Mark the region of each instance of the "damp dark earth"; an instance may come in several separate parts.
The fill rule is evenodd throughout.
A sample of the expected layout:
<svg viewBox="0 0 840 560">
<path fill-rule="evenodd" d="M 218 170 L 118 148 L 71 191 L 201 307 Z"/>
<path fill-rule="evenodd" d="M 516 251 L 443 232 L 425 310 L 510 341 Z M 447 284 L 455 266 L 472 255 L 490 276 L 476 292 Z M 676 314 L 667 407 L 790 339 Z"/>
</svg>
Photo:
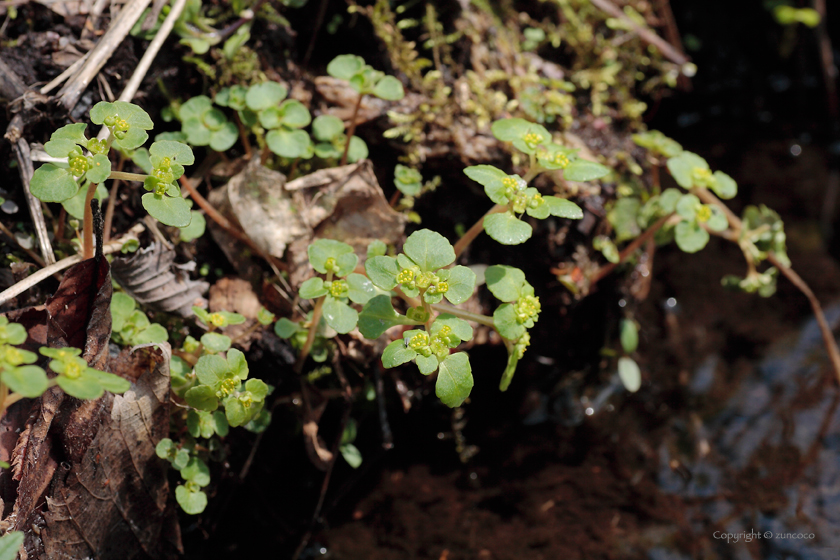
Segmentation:
<svg viewBox="0 0 840 560">
<path fill-rule="evenodd" d="M 840 357 L 833 335 L 840 327 L 840 104 L 837 91 L 840 11 L 826 0 L 684 0 L 398 1 L 380 0 L 152 0 L 56 2 L 0 1 L 0 167 L 0 560 L 70 558 L 158 559 L 272 558 L 302 560 L 840 559 Z"/>
</svg>

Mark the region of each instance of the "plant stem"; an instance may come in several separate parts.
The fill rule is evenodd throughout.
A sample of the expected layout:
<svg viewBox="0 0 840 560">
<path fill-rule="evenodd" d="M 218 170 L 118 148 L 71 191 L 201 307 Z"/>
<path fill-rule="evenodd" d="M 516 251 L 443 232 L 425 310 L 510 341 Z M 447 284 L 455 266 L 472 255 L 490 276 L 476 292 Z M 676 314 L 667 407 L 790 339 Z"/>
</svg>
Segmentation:
<svg viewBox="0 0 840 560">
<path fill-rule="evenodd" d="M 90 183 L 85 198 L 84 214 L 83 237 L 83 258 L 88 259 L 93 258 L 94 253 L 93 213 L 92 215 L 91 204 L 94 197 L 97 185 L 96 183 Z"/>
<path fill-rule="evenodd" d="M 252 154 L 252 148 L 249 140 L 247 131 L 246 131 L 237 111 L 234 113 L 234 117 L 245 152 L 245 158 L 250 161 Z"/>
<path fill-rule="evenodd" d="M 313 310 L 312 317 L 306 341 L 300 351 L 299 357 L 294 366 L 295 373 L 299 374 L 302 372 L 303 366 L 313 345 L 322 312 L 322 309 L 326 296 L 322 296 L 317 300 Z"/>
<path fill-rule="evenodd" d="M 108 178 L 111 179 L 118 179 L 128 181 L 132 181 L 143 182 L 149 175 L 117 171 L 112 171 Z"/>
<path fill-rule="evenodd" d="M 431 308 L 438 312 L 450 314 L 462 319 L 475 322 L 487 326 L 495 328 L 494 325 L 493 318 L 488 316 L 472 313 L 444 303 L 440 303 L 436 304 L 432 304 Z"/>
<path fill-rule="evenodd" d="M 39 265 L 42 267 L 46 266 L 45 261 L 38 255 L 31 250 L 25 247 L 19 243 L 17 239 L 11 231 L 0 221 L 0 231 L 14 242 L 31 258 Z"/>
<path fill-rule="evenodd" d="M 619 261 L 616 263 L 610 263 L 598 269 L 590 279 L 590 284 L 595 284 L 613 271 L 616 267 L 622 263 L 632 254 L 644 244 L 647 240 L 652 238 L 655 233 L 664 226 L 673 214 L 670 214 L 659 219 L 649 228 L 625 247 L 619 254 Z"/>
<path fill-rule="evenodd" d="M 496 204 L 469 229 L 456 243 L 454 247 L 455 254 L 457 259 L 469 245 L 483 230 L 484 226 L 483 227 L 484 218 L 492 214 L 506 211 L 508 207 L 505 205 Z"/>
<path fill-rule="evenodd" d="M 346 165 L 350 143 L 356 128 L 356 120 L 364 95 L 360 93 L 355 106 L 347 134 L 347 138 L 341 160 L 340 161 L 340 166 Z"/>
<path fill-rule="evenodd" d="M 827 321 L 818 299 L 804 280 L 789 266 L 779 260 L 775 253 L 769 251 L 767 260 L 774 266 L 808 299 L 820 329 L 824 344 L 829 356 L 835 376 L 840 384 L 840 352 L 830 326 Z M 738 239 L 743 228 L 743 221 L 736 215 L 717 197 L 705 188 L 699 187 L 692 190 L 704 203 L 716 205 L 723 210 L 729 219 L 730 227 L 735 230 L 734 240 Z"/>
<path fill-rule="evenodd" d="M 104 223 L 103 243 L 107 243 L 110 239 L 110 235 L 118 190 L 121 182 L 121 179 L 114 179 L 111 190 L 109 194 L 109 199 L 105 214 Z M 117 172 L 121 172 L 125 163 L 126 159 L 121 156 L 117 166 Z"/>
</svg>

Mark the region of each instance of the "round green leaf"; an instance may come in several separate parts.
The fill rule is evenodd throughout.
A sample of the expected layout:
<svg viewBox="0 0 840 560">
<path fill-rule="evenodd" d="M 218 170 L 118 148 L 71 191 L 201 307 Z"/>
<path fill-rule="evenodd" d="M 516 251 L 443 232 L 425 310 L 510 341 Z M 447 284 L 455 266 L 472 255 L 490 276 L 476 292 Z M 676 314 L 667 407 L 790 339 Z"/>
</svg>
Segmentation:
<svg viewBox="0 0 840 560">
<path fill-rule="evenodd" d="M 384 290 L 391 290 L 396 286 L 397 282 L 396 277 L 399 273 L 400 269 L 395 258 L 386 256 L 375 256 L 365 260 L 365 268 L 368 278 L 378 287 Z"/>
<path fill-rule="evenodd" d="M 589 181 L 606 176 L 610 172 L 609 168 L 598 163 L 582 159 L 578 159 L 569 164 L 563 171 L 565 180 L 581 182 Z"/>
<path fill-rule="evenodd" d="M 279 106 L 272 106 L 260 111 L 258 118 L 261 126 L 266 129 L 275 129 L 280 127 L 282 123 L 282 114 Z"/>
<path fill-rule="evenodd" d="M 679 185 L 687 190 L 694 186 L 693 170 L 696 168 L 705 169 L 709 169 L 708 163 L 701 157 L 691 152 L 684 151 L 677 156 L 669 158 L 666 163 L 668 170 Z"/>
<path fill-rule="evenodd" d="M 286 87 L 276 82 L 264 82 L 264 83 L 253 85 L 248 90 L 245 99 L 247 107 L 254 111 L 260 111 L 277 104 L 286 97 L 288 91 Z"/>
<path fill-rule="evenodd" d="M 76 144 L 83 146 L 86 146 L 88 140 L 84 134 L 87 126 L 85 123 L 73 123 L 61 127 L 51 134 L 51 140 L 69 140 Z M 65 153 L 59 156 L 57 155 L 53 157 L 65 157 L 69 154 Z"/>
<path fill-rule="evenodd" d="M 213 388 L 207 385 L 200 385 L 190 389 L 186 392 L 184 397 L 188 405 L 199 410 L 210 411 L 215 411 L 218 407 L 218 399 Z"/>
<path fill-rule="evenodd" d="M 182 126 L 182 131 L 187 137 L 187 141 L 194 146 L 204 146 L 209 145 L 212 135 L 212 131 L 208 128 L 197 118 L 191 118 L 183 121 Z"/>
<path fill-rule="evenodd" d="M 501 336 L 509 340 L 517 340 L 528 330 L 521 324 L 517 320 L 514 306 L 508 302 L 500 306 L 494 311 L 493 318 L 494 326 Z"/>
<path fill-rule="evenodd" d="M 212 109 L 212 102 L 208 96 L 200 95 L 190 99 L 180 106 L 178 114 L 182 123 L 189 119 L 197 119 L 202 120 L 203 114 Z"/>
<path fill-rule="evenodd" d="M 403 248 L 403 253 L 407 256 L 424 271 L 431 272 L 451 264 L 456 258 L 453 247 L 445 237 L 438 233 L 427 229 L 422 229 L 411 234 L 406 241 Z"/>
<path fill-rule="evenodd" d="M 521 288 L 526 282 L 526 278 L 524 272 L 517 268 L 504 265 L 491 265 L 485 271 L 485 280 L 488 288 L 495 297 L 503 302 L 512 302 L 518 300 L 521 294 Z"/>
<path fill-rule="evenodd" d="M 6 533 L 3 537 L 0 537 L 0 560 L 15 560 L 23 543 L 25 535 L 23 531 L 14 531 Z"/>
<path fill-rule="evenodd" d="M 327 296 L 323 305 L 322 311 L 327 324 L 341 334 L 346 334 L 353 330 L 356 326 L 359 316 L 356 310 L 352 308 L 347 304 L 340 301 L 330 296 Z"/>
<path fill-rule="evenodd" d="M 343 55 L 339 55 L 330 62 L 327 67 L 327 73 L 332 77 L 345 80 L 350 80 L 354 75 L 362 70 L 365 65 L 364 61 L 361 57 L 354 55 L 347 54 Z"/>
<path fill-rule="evenodd" d="M 709 233 L 695 221 L 682 221 L 675 226 L 675 240 L 679 248 L 686 253 L 694 253 L 704 248 L 709 240 Z"/>
<path fill-rule="evenodd" d="M 287 339 L 294 335 L 298 331 L 302 328 L 296 323 L 284 317 L 278 320 L 275 324 L 274 330 L 276 335 L 281 338 Z"/>
<path fill-rule="evenodd" d="M 712 217 L 706 222 L 706 226 L 713 231 L 720 232 L 726 230 L 729 225 L 728 219 L 722 210 L 716 206 L 711 206 Z"/>
<path fill-rule="evenodd" d="M 210 352 L 216 353 L 225 351 L 229 349 L 232 341 L 230 337 L 214 332 L 210 332 L 202 335 L 200 339 L 203 346 Z"/>
<path fill-rule="evenodd" d="M 202 513 L 205 509 L 207 505 L 207 495 L 202 491 L 189 491 L 185 485 L 180 485 L 175 488 L 176 500 L 185 513 L 192 515 L 196 515 Z"/>
<path fill-rule="evenodd" d="M 531 237 L 532 233 L 532 229 L 530 225 L 518 219 L 508 211 L 503 213 L 496 213 L 485 217 L 483 223 L 485 231 L 491 238 L 504 245 L 516 245 L 522 243 Z"/>
<path fill-rule="evenodd" d="M 251 393 L 252 398 L 256 401 L 259 402 L 263 401 L 268 394 L 269 388 L 265 382 L 259 379 L 249 379 L 245 385 L 245 390 Z"/>
<path fill-rule="evenodd" d="M 42 368 L 30 365 L 3 369 L 0 379 L 14 392 L 28 398 L 34 398 L 39 396 L 45 392 L 48 387 L 48 380 L 46 374 Z"/>
<path fill-rule="evenodd" d="M 92 166 L 86 173 L 86 179 L 93 183 L 102 183 L 108 178 L 111 172 L 111 163 L 107 156 L 101 154 L 97 154 L 92 157 Z"/>
<path fill-rule="evenodd" d="M 331 258 L 336 260 L 336 264 L 339 265 L 339 269 L 332 271 L 340 277 L 343 277 L 352 272 L 358 262 L 358 258 L 353 251 L 352 246 L 342 242 L 330 239 L 319 239 L 309 245 L 307 250 L 308 258 L 310 263 L 317 272 L 324 274 L 328 272 L 326 268 L 326 261 Z"/>
<path fill-rule="evenodd" d="M 283 125 L 292 128 L 302 128 L 310 124 L 311 120 L 311 116 L 308 110 L 300 101 L 294 100 L 286 100 L 279 106 L 280 114 L 280 120 Z"/>
<path fill-rule="evenodd" d="M 181 242 L 188 242 L 203 236 L 206 230 L 206 220 L 204 216 L 201 212 L 194 210 L 190 210 L 191 219 L 189 225 L 180 229 L 179 238 Z"/>
<path fill-rule="evenodd" d="M 382 363 L 384 368 L 392 368 L 410 362 L 418 355 L 416 351 L 406 346 L 404 340 L 400 339 L 389 344 L 382 353 Z"/>
<path fill-rule="evenodd" d="M 372 92 L 373 95 L 382 99 L 392 101 L 396 101 L 402 99 L 404 96 L 404 90 L 400 81 L 396 78 L 392 76 L 386 76 L 377 83 Z"/>
<path fill-rule="evenodd" d="M 168 331 L 161 325 L 155 323 L 135 335 L 131 343 L 134 345 L 142 344 L 166 342 L 168 339 Z"/>
<path fill-rule="evenodd" d="M 443 326 L 447 326 L 451 329 L 453 334 L 461 341 L 468 341 L 472 339 L 473 335 L 473 330 L 467 321 L 461 319 L 449 314 L 440 314 L 435 320 L 431 329 L 431 333 L 433 336 L 437 334 Z"/>
<path fill-rule="evenodd" d="M 354 135 L 350 140 L 350 146 L 348 152 L 348 161 L 353 163 L 367 158 L 369 154 L 369 151 L 366 143 L 360 138 Z"/>
<path fill-rule="evenodd" d="M 357 469 L 362 463 L 362 457 L 360 452 L 352 443 L 347 443 L 340 446 L 340 452 L 345 460 L 352 468 Z"/>
<path fill-rule="evenodd" d="M 214 108 L 202 114 L 201 120 L 206 127 L 214 131 L 220 129 L 227 121 L 225 114 L 219 109 Z"/>
<path fill-rule="evenodd" d="M 235 124 L 230 122 L 226 122 L 217 130 L 212 132 L 209 145 L 214 151 L 223 152 L 231 148 L 236 142 L 239 136 L 238 130 Z"/>
<path fill-rule="evenodd" d="M 74 196 L 79 191 L 79 186 L 69 169 L 61 168 L 49 163 L 47 163 L 35 170 L 30 185 L 31 192 L 37 198 L 45 202 L 62 202 Z"/>
<path fill-rule="evenodd" d="M 152 193 L 143 194 L 141 201 L 143 206 L 147 211 L 152 216 L 163 224 L 175 227 L 185 227 L 190 224 L 191 216 L 190 207 L 183 198 L 157 195 Z"/>
<path fill-rule="evenodd" d="M 543 199 L 548 207 L 549 213 L 554 216 L 569 219 L 583 219 L 583 211 L 578 205 L 568 200 L 554 196 L 546 196 Z"/>
<path fill-rule="evenodd" d="M 715 182 L 714 191 L 720 198 L 725 200 L 734 198 L 737 194 L 737 183 L 728 175 L 719 170 L 714 173 Z"/>
<path fill-rule="evenodd" d="M 58 158 L 68 157 L 69 153 L 77 148 L 77 143 L 72 140 L 64 138 L 54 138 L 44 144 L 44 149 L 50 156 Z"/>
<path fill-rule="evenodd" d="M 364 304 L 377 294 L 377 290 L 366 276 L 355 273 L 351 273 L 346 278 L 349 289 L 348 295 L 349 299 L 355 303 Z"/>
<path fill-rule="evenodd" d="M 512 142 L 522 138 L 532 130 L 541 136 L 545 136 L 541 133 L 545 128 L 520 118 L 506 118 L 494 122 L 491 126 L 491 132 L 498 140 Z M 546 130 L 547 140 L 551 139 Z"/>
<path fill-rule="evenodd" d="M 315 299 L 329 293 L 329 290 L 324 287 L 324 281 L 319 277 L 313 277 L 302 283 L 299 290 L 299 296 L 303 299 Z"/>
<path fill-rule="evenodd" d="M 190 458 L 188 465 L 181 469 L 181 476 L 186 480 L 194 483 L 202 487 L 207 486 L 210 481 L 210 473 L 208 465 L 204 461 L 195 456 Z"/>
<path fill-rule="evenodd" d="M 228 351 L 226 356 L 228 368 L 228 374 L 241 380 L 243 380 L 247 378 L 249 374 L 249 368 L 244 353 L 237 349 L 233 348 Z"/>
<path fill-rule="evenodd" d="M 429 375 L 433 373 L 438 369 L 439 361 L 437 357 L 433 354 L 428 357 L 418 354 L 415 359 L 415 364 L 417 365 L 419 372 L 423 375 Z"/>
<path fill-rule="evenodd" d="M 449 290 L 443 294 L 449 302 L 455 305 L 465 302 L 471 297 L 474 291 L 476 280 L 476 275 L 470 268 L 459 265 L 450 269 L 450 275 L 447 281 L 449 285 Z"/>
<path fill-rule="evenodd" d="M 635 322 L 628 319 L 621 321 L 620 338 L 622 348 L 626 354 L 631 354 L 636 351 L 639 342 L 638 335 L 638 328 Z"/>
<path fill-rule="evenodd" d="M 440 364 L 436 385 L 436 394 L 444 404 L 452 408 L 460 406 L 470 394 L 474 382 L 468 357 L 466 353 L 460 352 L 448 355 Z"/>
<path fill-rule="evenodd" d="M 625 388 L 632 393 L 638 391 L 641 385 L 641 373 L 638 364 L 632 359 L 628 357 L 621 357 L 618 361 L 618 374 Z"/>
<path fill-rule="evenodd" d="M 56 379 L 58 386 L 66 393 L 71 396 L 85 400 L 90 400 L 98 398 L 104 393 L 104 389 L 94 376 L 81 375 L 77 378 L 73 379 L 67 377 L 63 375 L 59 375 Z"/>
<path fill-rule="evenodd" d="M 312 126 L 313 134 L 318 141 L 325 142 L 331 142 L 335 137 L 344 132 L 344 124 L 342 120 L 332 115 L 320 115 L 314 119 Z"/>
<path fill-rule="evenodd" d="M 249 414 L 241 402 L 236 397 L 231 397 L 226 399 L 224 403 L 225 410 L 225 414 L 228 422 L 231 427 L 237 427 L 242 425 L 248 421 Z"/>
<path fill-rule="evenodd" d="M 167 157 L 173 162 L 183 165 L 193 165 L 195 158 L 192 149 L 186 144 L 182 142 L 171 140 L 160 140 L 153 143 L 149 149 L 150 156 L 152 156 L 151 160 L 155 166 L 159 159 L 154 159 Z"/>
<path fill-rule="evenodd" d="M 204 355 L 199 358 L 195 366 L 196 374 L 199 382 L 206 386 L 217 387 L 223 381 L 229 377 L 229 367 L 227 361 L 219 355 Z"/>
<path fill-rule="evenodd" d="M 83 376 L 88 376 L 94 379 L 107 391 L 117 394 L 121 394 L 130 389 L 131 385 L 129 381 L 123 378 L 113 374 L 97 370 L 89 367 L 84 373 Z"/>
<path fill-rule="evenodd" d="M 691 221 L 695 219 L 697 212 L 702 206 L 699 198 L 693 194 L 684 194 L 677 203 L 676 208 L 676 213 L 681 217 L 687 220 Z"/>
<path fill-rule="evenodd" d="M 311 141 L 309 136 L 305 131 L 299 130 L 292 130 L 279 129 L 269 131 L 266 136 L 266 141 L 270 150 L 274 153 L 283 157 L 290 158 L 305 157 L 311 148 Z"/>
<path fill-rule="evenodd" d="M 358 318 L 358 326 L 361 333 L 365 338 L 371 339 L 375 339 L 382 335 L 387 329 L 397 325 L 411 325 L 416 323 L 406 317 L 397 313 L 394 309 L 389 296 L 385 295 L 378 295 L 369 300 L 364 306 Z"/>
<path fill-rule="evenodd" d="M 488 197 L 496 204 L 508 204 L 509 198 L 504 194 L 507 188 L 502 181 L 509 177 L 514 178 L 521 182 L 521 178 L 517 175 L 510 176 L 501 170 L 493 166 L 487 165 L 480 165 L 468 167 L 463 171 L 467 176 L 483 186 Z"/>
</svg>

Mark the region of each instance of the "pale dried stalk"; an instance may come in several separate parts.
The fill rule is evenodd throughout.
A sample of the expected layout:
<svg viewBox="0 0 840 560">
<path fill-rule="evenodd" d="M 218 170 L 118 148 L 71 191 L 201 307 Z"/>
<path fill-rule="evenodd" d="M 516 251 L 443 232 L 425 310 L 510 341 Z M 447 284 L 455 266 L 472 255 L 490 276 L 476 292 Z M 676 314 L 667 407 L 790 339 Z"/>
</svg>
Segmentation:
<svg viewBox="0 0 840 560">
<path fill-rule="evenodd" d="M 12 298 L 24 292 L 54 274 L 84 260 L 82 254 L 77 254 L 66 258 L 42 269 L 0 293 L 0 305 L 4 304 Z M 131 240 L 137 240 L 139 235 L 145 228 L 141 223 L 134 226 L 118 239 L 104 245 L 103 254 L 110 254 L 119 251 L 125 243 Z"/>
</svg>

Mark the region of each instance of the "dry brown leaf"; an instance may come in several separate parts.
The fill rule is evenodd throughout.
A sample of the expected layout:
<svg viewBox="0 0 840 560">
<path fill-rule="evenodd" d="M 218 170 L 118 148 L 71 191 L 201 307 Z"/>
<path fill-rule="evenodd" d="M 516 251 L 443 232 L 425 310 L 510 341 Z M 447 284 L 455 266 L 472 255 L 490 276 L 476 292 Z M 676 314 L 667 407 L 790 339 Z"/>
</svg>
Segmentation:
<svg viewBox="0 0 840 560">
<path fill-rule="evenodd" d="M 192 306 L 206 307 L 206 301 L 203 297 L 209 286 L 208 282 L 191 280 L 187 273 L 195 268 L 195 263 L 175 264 L 175 251 L 168 249 L 157 243 L 153 243 L 147 247 L 139 250 L 131 257 L 113 259 L 112 272 L 114 278 L 130 296 L 140 303 L 160 311 L 177 313 L 184 317 L 193 316 Z"/>
<path fill-rule="evenodd" d="M 65 478 L 55 481 L 44 515 L 46 527 L 40 534 L 47 558 L 80 558 L 93 557 L 103 560 L 121 560 L 175 558 L 182 552 L 177 516 L 171 504 L 166 473 L 168 465 L 155 455 L 155 446 L 169 431 L 169 348 L 167 344 L 163 351 L 144 348 L 131 355 L 125 350 L 115 362 L 115 372 L 128 378 L 139 376 L 135 385 L 123 395 L 106 395 L 111 413 L 80 461 L 72 464 Z"/>
</svg>

